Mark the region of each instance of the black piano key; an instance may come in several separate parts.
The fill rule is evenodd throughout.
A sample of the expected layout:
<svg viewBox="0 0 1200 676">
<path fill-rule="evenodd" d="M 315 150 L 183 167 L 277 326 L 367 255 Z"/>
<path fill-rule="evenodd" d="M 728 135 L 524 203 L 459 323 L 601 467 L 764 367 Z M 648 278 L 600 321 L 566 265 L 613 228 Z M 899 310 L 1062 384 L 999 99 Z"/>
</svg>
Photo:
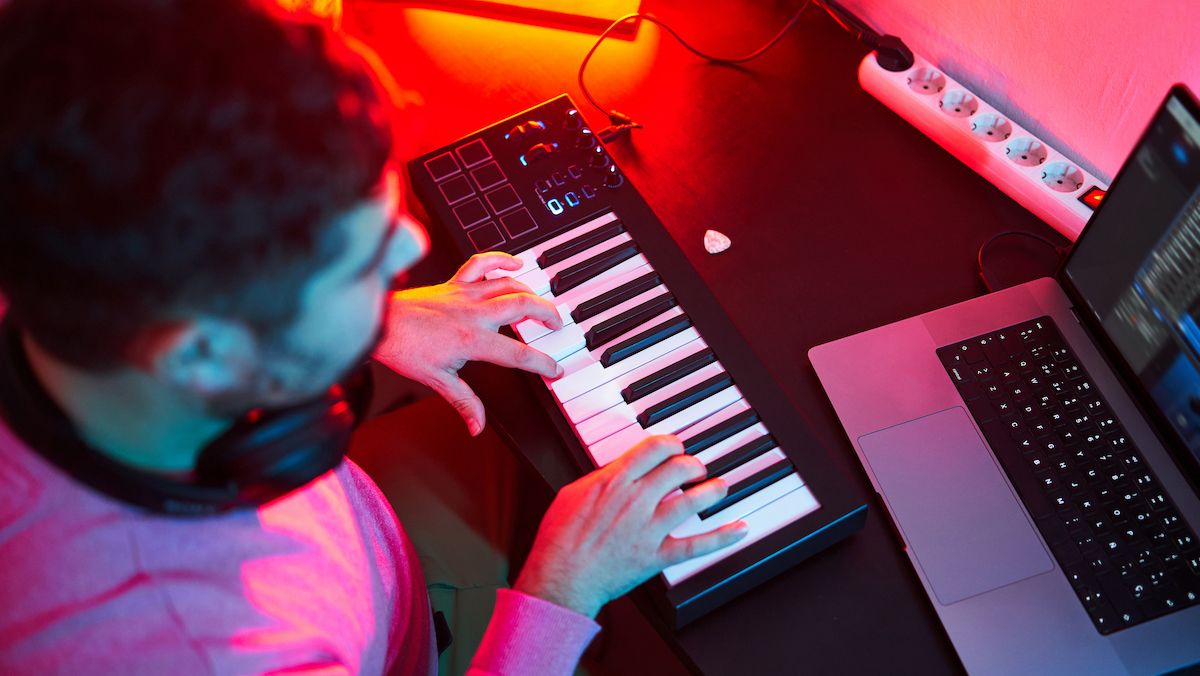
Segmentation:
<svg viewBox="0 0 1200 676">
<path fill-rule="evenodd" d="M 586 260 L 562 270 L 551 279 L 551 291 L 553 295 L 558 295 L 579 285 L 626 260 L 637 255 L 640 251 L 636 243 L 632 241 L 627 241 L 610 248 Z"/>
<path fill-rule="evenodd" d="M 733 385 L 732 376 L 725 372 L 716 375 L 669 398 L 650 407 L 638 415 L 638 421 L 644 429 L 677 413 Z"/>
<path fill-rule="evenodd" d="M 769 435 L 763 435 L 719 457 L 707 465 L 707 478 L 719 476 L 776 447 L 775 439 Z"/>
<path fill-rule="evenodd" d="M 657 272 L 652 271 L 610 290 L 594 298 L 583 301 L 570 313 L 576 323 L 580 323 L 661 284 L 661 280 Z"/>
<path fill-rule="evenodd" d="M 597 228 L 564 243 L 546 250 L 536 260 L 537 264 L 544 269 L 605 241 L 625 232 L 625 228 L 619 220 Z"/>
<path fill-rule="evenodd" d="M 661 341 L 689 328 L 692 324 L 690 319 L 685 314 L 670 319 L 625 340 L 611 346 L 605 350 L 601 356 L 600 362 L 603 367 L 608 367 Z"/>
<path fill-rule="evenodd" d="M 596 324 L 585 333 L 585 340 L 587 349 L 594 350 L 620 336 L 646 323 L 677 304 L 675 298 L 668 291 L 663 293 L 647 301 Z"/>
<path fill-rule="evenodd" d="M 684 441 L 684 449 L 685 453 L 693 455 L 702 451 L 757 423 L 759 419 L 757 412 L 751 409 L 737 414 L 721 423 L 715 425 Z"/>
<path fill-rule="evenodd" d="M 621 392 L 622 397 L 626 403 L 631 403 L 685 376 L 698 370 L 704 366 L 715 361 L 715 355 L 712 350 L 706 348 L 637 381 L 624 388 Z"/>
<path fill-rule="evenodd" d="M 770 466 L 730 486 L 726 497 L 711 507 L 699 513 L 699 517 L 702 521 L 712 516 L 793 473 L 793 467 L 788 459 L 781 459 Z"/>
</svg>

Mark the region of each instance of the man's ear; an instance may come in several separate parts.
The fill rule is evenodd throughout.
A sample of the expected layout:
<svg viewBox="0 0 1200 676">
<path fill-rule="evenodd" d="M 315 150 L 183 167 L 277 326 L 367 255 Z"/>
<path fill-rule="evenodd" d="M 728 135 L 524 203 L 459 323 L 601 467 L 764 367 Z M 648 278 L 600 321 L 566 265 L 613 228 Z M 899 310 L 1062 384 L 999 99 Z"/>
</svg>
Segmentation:
<svg viewBox="0 0 1200 676">
<path fill-rule="evenodd" d="M 254 333 L 243 323 L 220 318 L 200 317 L 160 324 L 145 331 L 137 342 L 137 361 L 153 376 L 177 389 L 203 396 L 221 392 L 237 387 L 253 374 L 259 357 L 259 344 Z"/>
</svg>

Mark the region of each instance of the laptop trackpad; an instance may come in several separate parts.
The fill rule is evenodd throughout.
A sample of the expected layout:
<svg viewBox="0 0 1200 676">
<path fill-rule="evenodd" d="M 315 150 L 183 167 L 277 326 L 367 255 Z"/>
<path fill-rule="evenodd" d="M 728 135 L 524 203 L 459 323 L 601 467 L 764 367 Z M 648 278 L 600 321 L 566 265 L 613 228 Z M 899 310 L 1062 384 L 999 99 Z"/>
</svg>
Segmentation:
<svg viewBox="0 0 1200 676">
<path fill-rule="evenodd" d="M 860 437 L 860 446 L 895 515 L 905 538 L 940 603 L 946 605 L 1054 569 L 1052 562 L 992 454 L 960 406 Z"/>
</svg>

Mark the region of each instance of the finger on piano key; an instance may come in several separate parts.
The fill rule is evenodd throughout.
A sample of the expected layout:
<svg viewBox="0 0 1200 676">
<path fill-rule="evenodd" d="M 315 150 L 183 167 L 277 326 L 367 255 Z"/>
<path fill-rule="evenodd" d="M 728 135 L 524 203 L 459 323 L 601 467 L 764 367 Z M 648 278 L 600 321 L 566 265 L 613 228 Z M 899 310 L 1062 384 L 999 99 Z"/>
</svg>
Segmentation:
<svg viewBox="0 0 1200 676">
<path fill-rule="evenodd" d="M 712 377 L 720 377 L 724 372 L 724 368 L 718 363 L 712 363 L 701 370 L 663 389 L 635 405 L 626 404 L 618 395 L 611 406 L 576 425 L 576 432 L 584 444 L 592 444 L 632 423 L 640 424 L 639 419 L 643 412 L 656 406 L 661 402 L 676 399 L 678 395 L 688 392 L 696 385 Z M 655 420 L 655 424 L 681 411 L 688 406 L 680 406 L 671 411 L 670 414 Z M 690 405 L 698 403 L 707 397 L 694 398 Z M 641 424 L 644 429 L 650 424 Z M 715 390 L 709 396 L 716 394 Z"/>
<path fill-rule="evenodd" d="M 527 319 L 513 324 L 513 329 L 524 343 L 530 343 L 552 332 L 553 331 L 539 321 L 531 319 Z M 574 320 L 571 318 L 569 308 L 564 304 L 560 304 L 556 307 L 564 327 L 575 324 Z"/>
<path fill-rule="evenodd" d="M 690 327 L 676 333 L 656 344 L 609 367 L 605 367 L 600 363 L 599 356 L 584 350 L 576 353 L 559 363 L 565 371 L 563 376 L 548 383 L 558 402 L 566 402 L 586 392 L 625 374 L 666 354 L 688 343 L 700 339 L 697 329 Z"/>
<path fill-rule="evenodd" d="M 715 504 L 719 509 L 707 508 L 695 514 L 670 532 L 673 537 L 683 537 L 709 531 L 736 520 L 767 503 L 774 498 L 768 497 L 752 502 L 748 500 L 754 494 L 767 488 L 772 484 L 795 471 L 781 473 L 774 481 L 762 483 L 757 491 L 744 492 L 736 501 L 728 499 L 734 495 L 735 486 L 759 473 L 772 467 L 781 462 L 790 464 L 780 449 L 775 449 L 770 453 L 762 456 L 731 471 L 720 477 L 727 486 L 727 495 Z M 692 483 L 680 487 L 685 490 L 716 477 L 714 474 Z M 708 518 L 704 518 L 703 512 L 710 512 Z"/>
<path fill-rule="evenodd" d="M 664 580 L 670 585 L 678 584 L 715 563 L 744 549 L 819 508 L 820 504 L 810 490 L 796 474 L 792 474 L 739 503 L 753 509 L 738 517 L 749 525 L 749 533 L 736 543 L 715 552 L 670 566 L 663 571 Z M 716 519 L 709 519 L 703 533 L 722 524 L 725 515 L 717 515 Z M 682 528 L 693 522 L 689 520 Z M 730 518 L 725 524 L 736 519 Z M 731 512 L 742 510 L 725 510 Z"/>
<path fill-rule="evenodd" d="M 686 430 L 716 412 L 742 399 L 741 392 L 734 386 L 725 389 L 715 395 L 692 406 L 671 417 L 648 428 L 642 428 L 636 421 L 592 444 L 585 444 L 588 454 L 599 468 L 622 454 L 645 437 L 657 434 L 677 434 L 681 436 L 687 436 Z"/>
<path fill-rule="evenodd" d="M 543 296 L 547 295 L 550 290 L 550 280 L 544 271 L 536 268 L 535 264 L 527 264 L 514 274 L 510 275 L 494 274 L 502 272 L 506 273 L 511 271 L 491 271 L 484 276 L 488 279 L 494 279 L 505 276 L 510 276 L 530 287 L 532 293 L 536 295 Z"/>
<path fill-rule="evenodd" d="M 593 351 L 623 335 L 643 326 L 663 313 L 677 305 L 676 298 L 661 286 L 646 294 L 648 298 L 639 302 L 631 301 L 632 307 L 617 312 L 612 316 L 596 322 L 590 327 L 583 326 L 588 349 Z"/>
<path fill-rule="evenodd" d="M 506 277 L 515 278 L 538 268 L 536 263 L 528 251 L 519 253 L 513 255 L 522 262 L 522 266 L 514 270 L 500 269 L 492 270 L 484 274 L 484 278 L 491 280 Z"/>
<path fill-rule="evenodd" d="M 621 396 L 622 390 L 631 384 L 661 371 L 664 363 L 682 360 L 708 349 L 702 340 L 696 339 L 662 356 L 596 387 L 562 404 L 562 408 L 573 425 L 577 425 L 587 419 L 625 400 Z"/>
<path fill-rule="evenodd" d="M 625 232 L 624 225 L 619 221 L 613 221 L 590 229 L 568 241 L 549 248 L 542 252 L 536 259 L 538 266 L 544 269 L 567 260 L 573 256 L 604 242 L 615 238 Z"/>
<path fill-rule="evenodd" d="M 736 433 L 758 422 L 758 414 L 747 404 L 741 404 L 737 407 L 730 407 L 722 411 L 720 415 L 712 417 L 694 428 L 692 436 L 683 440 L 685 447 L 685 452 L 695 455 L 717 444 Z"/>
<path fill-rule="evenodd" d="M 577 325 L 573 324 L 556 331 L 551 332 L 534 341 L 530 342 L 529 346 L 543 352 L 557 362 L 561 362 L 573 353 L 583 349 L 585 344 L 583 333 Z"/>
</svg>

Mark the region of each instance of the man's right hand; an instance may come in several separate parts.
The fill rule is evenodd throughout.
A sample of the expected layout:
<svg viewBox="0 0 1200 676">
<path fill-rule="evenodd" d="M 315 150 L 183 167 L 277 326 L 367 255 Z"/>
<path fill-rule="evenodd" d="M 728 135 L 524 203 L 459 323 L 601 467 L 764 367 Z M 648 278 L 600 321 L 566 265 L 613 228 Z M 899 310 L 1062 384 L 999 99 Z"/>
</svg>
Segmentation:
<svg viewBox="0 0 1200 676">
<path fill-rule="evenodd" d="M 674 436 L 657 436 L 646 439 L 617 460 L 562 488 L 545 514 L 531 552 L 514 589 L 593 617 L 605 603 L 624 594 L 667 566 L 720 549 L 741 539 L 748 532 L 745 522 L 737 521 L 707 533 L 683 538 L 673 538 L 668 533 L 691 516 L 717 503 L 728 491 L 724 481 L 716 477 L 679 493 L 681 485 L 701 480 L 705 475 L 704 463 L 684 453 L 682 445 Z"/>
</svg>

